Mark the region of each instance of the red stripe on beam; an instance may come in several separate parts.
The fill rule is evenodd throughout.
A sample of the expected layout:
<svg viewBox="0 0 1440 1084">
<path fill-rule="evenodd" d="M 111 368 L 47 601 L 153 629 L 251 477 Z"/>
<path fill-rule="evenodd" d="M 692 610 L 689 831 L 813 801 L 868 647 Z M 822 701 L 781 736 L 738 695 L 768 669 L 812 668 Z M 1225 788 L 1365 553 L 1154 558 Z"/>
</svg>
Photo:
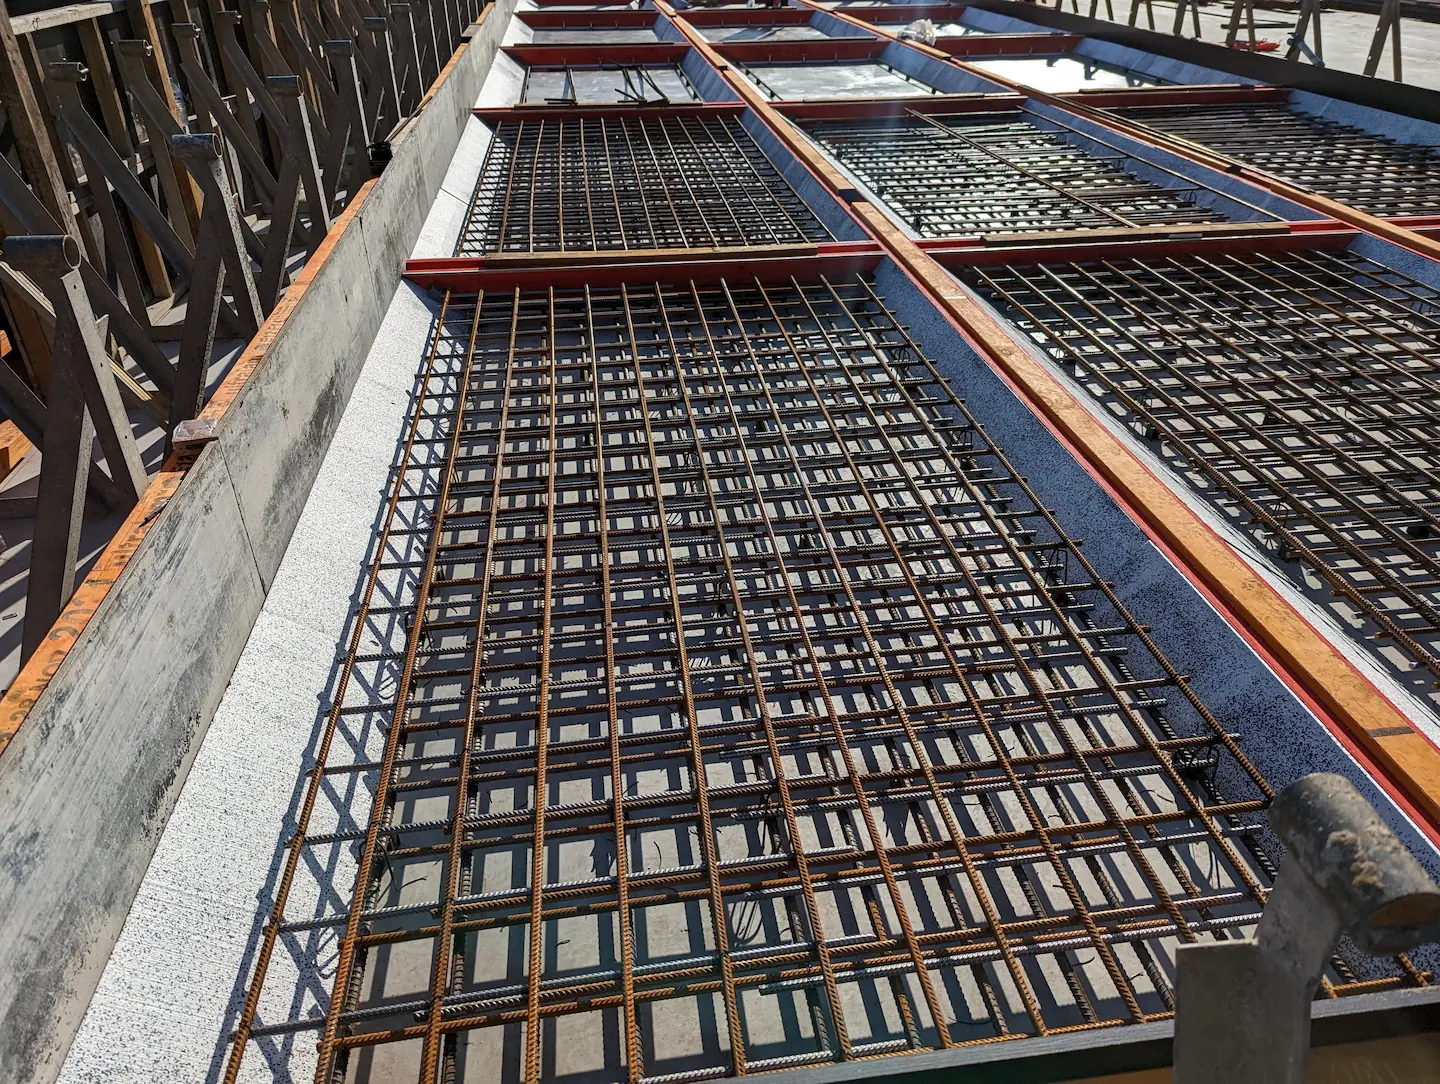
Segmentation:
<svg viewBox="0 0 1440 1084">
<path fill-rule="evenodd" d="M 936 47 L 952 56 L 961 58 L 976 57 L 1058 55 L 1070 53 L 1085 39 L 1079 35 L 1038 33 L 1034 34 L 953 36 L 936 38 Z"/>
<path fill-rule="evenodd" d="M 760 25 L 807 25 L 816 14 L 808 9 L 796 8 L 775 9 L 686 9 L 682 14 L 693 26 L 722 27 Z"/>
<path fill-rule="evenodd" d="M 519 64 L 535 67 L 545 66 L 591 68 L 606 65 L 638 66 L 680 63 L 691 49 L 687 43 L 648 43 L 521 45 L 505 47 L 504 52 Z"/>
<path fill-rule="evenodd" d="M 1192 86 L 1188 87 L 1165 87 L 1076 91 L 1056 95 L 1063 100 L 1072 100 L 1088 106 L 1106 109 L 1151 106 L 1180 106 L 1237 103 L 1283 103 L 1288 101 L 1291 90 L 1281 87 L 1217 86 Z"/>
</svg>

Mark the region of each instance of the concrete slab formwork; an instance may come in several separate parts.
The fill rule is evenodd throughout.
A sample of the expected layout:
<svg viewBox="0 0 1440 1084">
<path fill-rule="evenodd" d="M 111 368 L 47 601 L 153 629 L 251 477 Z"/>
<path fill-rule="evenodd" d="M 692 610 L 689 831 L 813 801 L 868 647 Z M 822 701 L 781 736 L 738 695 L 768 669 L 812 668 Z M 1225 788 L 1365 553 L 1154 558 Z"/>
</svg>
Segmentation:
<svg viewBox="0 0 1440 1084">
<path fill-rule="evenodd" d="M 1440 871 L 1435 703 L 1412 672 L 1429 664 L 1437 514 L 1431 442 L 1412 417 L 1434 395 L 1433 250 L 1423 189 L 1399 203 L 1333 187 L 1346 217 L 1321 217 L 1302 167 L 1270 161 L 1196 123 L 1201 116 L 1346 119 L 1345 104 L 1258 86 L 1140 45 L 1066 38 L 1064 53 L 1147 76 L 1105 96 L 1049 94 L 940 49 L 888 40 L 899 27 L 802 2 L 776 13 L 736 10 L 498 7 L 364 204 L 377 237 L 329 274 L 364 318 L 328 342 L 339 294 L 315 292 L 242 392 L 231 430 L 202 456 L 81 648 L 203 567 L 223 581 L 158 676 L 122 669 L 195 705 L 106 785 L 129 795 L 164 774 L 149 819 L 119 823 L 124 862 L 82 945 L 14 959 L 68 978 L 4 1053 L 19 1076 L 62 1079 L 680 1081 L 788 1070 L 800 1080 L 973 1071 L 1046 1080 L 1164 1063 L 1176 945 L 1251 930 L 1280 857 L 1263 815 L 1274 789 L 1311 770 L 1349 775 L 1428 868 Z M 1342 947 L 1325 978 L 1322 1042 L 1370 1036 L 1384 1020 L 1431 1029 L 1433 950 L 1375 962 Z M 1397 145 L 1378 142 L 1373 103 L 1337 145 L 1423 167 L 1429 128 L 1409 124 Z M 1036 57 L 1035 33 L 977 12 L 990 56 Z M 78 648 L 40 709 L 71 710 L 65 676 L 106 672 Z M 37 726 L 3 773 L 66 751 Z M 119 719 L 99 688 L 77 718 Z M 96 792 L 99 756 L 64 783 Z M 284 348 L 336 359 L 301 374 Z M 207 623 L 227 630 L 197 657 L 192 642 Z M 1323 346 L 1338 369 L 1299 374 Z M 51 850 L 58 891 L 78 875 Z M 62 1071 L 57 1051 L 89 1003 Z M 1185 141 L 1153 117 L 1187 117 Z M 1303 558 L 1267 552 L 1271 531 Z"/>
</svg>

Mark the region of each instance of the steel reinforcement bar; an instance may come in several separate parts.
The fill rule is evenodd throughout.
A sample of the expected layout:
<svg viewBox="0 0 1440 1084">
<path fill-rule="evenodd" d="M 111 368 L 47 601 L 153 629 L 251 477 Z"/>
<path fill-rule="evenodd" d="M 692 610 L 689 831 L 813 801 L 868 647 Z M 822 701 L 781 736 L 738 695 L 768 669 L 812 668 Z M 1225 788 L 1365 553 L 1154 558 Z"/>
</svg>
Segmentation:
<svg viewBox="0 0 1440 1084">
<path fill-rule="evenodd" d="M 1061 134 L 1042 130 L 1016 114 L 945 117 L 910 111 L 901 123 L 885 119 L 817 122 L 806 126 L 808 133 L 861 179 L 921 236 L 934 238 L 980 234 L 1071 229 L 1120 229 L 1156 225 L 1225 221 L 1225 215 L 1193 201 L 1197 184 L 1173 191 L 1131 175 L 1119 164 L 1124 156 L 1092 154 L 1067 142 Z"/>
<path fill-rule="evenodd" d="M 830 234 L 765 156 L 736 115 L 662 115 L 513 119 L 498 123 L 475 189 L 455 255 L 638 249 L 705 248 L 801 243 L 830 240 Z"/>
<path fill-rule="evenodd" d="M 1440 213 L 1440 158 L 1434 147 L 1400 143 L 1355 127 L 1305 113 L 1284 104 L 1187 105 L 1119 110 L 1119 115 L 1215 151 L 1269 173 L 1286 182 L 1323 195 L 1373 215 L 1389 217 L 1431 216 Z"/>
<path fill-rule="evenodd" d="M 250 1046 L 322 1029 L 317 1080 L 362 1063 L 406 1078 L 533 1081 L 585 1070 L 650 1082 L 691 1080 L 1154 1020 L 1168 1015 L 1176 944 L 1238 935 L 1253 924 L 1275 872 L 1257 834 L 1271 790 L 883 305 L 865 277 L 448 294 L 422 372 L 376 550 L 230 1058 L 230 1081 Z M 1336 958 L 1325 989 L 1332 995 L 1428 980 L 1404 961 L 1377 979 Z M 328 1008 L 313 986 L 335 966 Z M 334 895 L 355 873 L 353 898 Z"/>
<path fill-rule="evenodd" d="M 1275 556 L 1302 587 L 1317 581 L 1344 626 L 1433 704 L 1440 673 L 1440 441 L 1432 421 L 1440 412 L 1440 292 L 1351 252 L 1310 251 L 1176 256 L 970 271 L 964 273 L 1018 323 L 1020 329 L 1146 439 L 1157 442 L 1178 473 L 1196 484 Z"/>
</svg>

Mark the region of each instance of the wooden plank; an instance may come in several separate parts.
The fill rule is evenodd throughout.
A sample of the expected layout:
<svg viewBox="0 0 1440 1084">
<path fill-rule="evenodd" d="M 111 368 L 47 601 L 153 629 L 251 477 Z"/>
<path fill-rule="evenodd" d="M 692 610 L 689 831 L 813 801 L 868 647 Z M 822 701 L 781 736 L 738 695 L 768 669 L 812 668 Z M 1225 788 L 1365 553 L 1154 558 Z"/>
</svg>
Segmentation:
<svg viewBox="0 0 1440 1084">
<path fill-rule="evenodd" d="M 161 40 L 148 0 L 125 0 L 133 36 L 146 41 L 152 46 L 152 52 L 145 62 L 152 82 L 167 103 L 170 113 L 183 125 L 185 121 L 172 90 L 171 76 Z M 173 162 L 171 168 L 175 174 L 186 219 L 192 232 L 198 223 L 200 212 L 200 191 L 181 165 Z"/>
<path fill-rule="evenodd" d="M 0 421 L 0 481 L 15 470 L 21 461 L 35 446 L 12 420 Z"/>
<path fill-rule="evenodd" d="M 327 172 L 326 191 L 333 196 L 338 187 L 341 173 L 346 175 L 347 197 L 352 197 L 369 178 L 368 151 L 370 136 L 357 69 L 354 43 L 348 40 L 328 40 L 324 46 L 331 63 L 344 105 L 345 123 L 337 122 L 331 132 L 336 145 L 331 151 Z M 352 150 L 346 167 L 346 146 Z"/>
<path fill-rule="evenodd" d="M 126 9 L 126 0 L 94 0 L 94 2 L 75 3 L 12 17 L 11 21 L 16 35 L 32 34 L 38 31 L 102 18 Z M 147 0 L 152 5 L 162 0 Z"/>
<path fill-rule="evenodd" d="M 167 218 L 154 203 L 148 191 L 144 188 L 126 163 L 114 150 L 87 113 L 67 110 L 65 114 L 66 125 L 73 141 L 85 156 L 92 158 L 130 211 L 170 261 L 183 274 L 188 275 L 194 254 L 181 240 Z"/>
<path fill-rule="evenodd" d="M 76 24 L 76 31 L 80 40 L 90 81 L 99 106 L 106 133 L 115 149 L 121 155 L 128 156 L 136 152 L 131 143 L 124 109 L 118 87 L 113 76 L 106 47 L 97 22 L 92 19 Z"/>
<path fill-rule="evenodd" d="M 232 113 L 200 64 L 198 50 L 198 29 L 189 24 L 177 24 L 173 29 L 181 46 L 183 67 L 189 77 L 195 96 L 211 113 L 231 149 L 235 151 L 253 186 L 260 206 L 268 212 L 275 193 L 275 179 L 256 142 L 252 141 L 243 122 Z M 248 116 L 249 97 L 242 94 L 242 115 Z M 254 129 L 253 118 L 249 129 Z"/>
<path fill-rule="evenodd" d="M 97 22 L 93 19 L 77 23 L 76 28 L 86 60 L 92 86 L 101 110 L 105 131 L 117 153 L 127 157 L 135 152 L 130 139 L 123 100 L 113 74 L 106 46 Z M 152 240 L 143 234 L 136 225 L 135 245 L 152 291 L 158 298 L 170 297 L 172 292 L 163 258 Z"/>
<path fill-rule="evenodd" d="M 45 64 L 33 37 L 28 37 L 21 42 L 22 52 L 32 85 L 39 94 L 44 108 L 43 122 L 52 147 L 56 154 L 61 176 L 78 230 L 79 239 L 86 256 L 98 266 L 105 266 L 103 250 L 88 219 L 87 212 L 79 206 L 79 196 L 82 186 L 70 156 L 64 150 L 54 119 L 59 110 L 53 92 L 44 75 Z M 57 47 L 49 47 L 51 59 L 60 58 L 62 50 Z"/>
<path fill-rule="evenodd" d="M 25 174 L 41 202 L 68 234 L 78 241 L 79 232 L 70 210 L 71 203 L 62 178 L 58 159 L 47 131 L 21 48 L 14 32 L 4 0 L 0 0 L 0 99 L 4 103 L 11 131 Z"/>
<path fill-rule="evenodd" d="M 264 320 L 238 215 L 221 160 L 220 141 L 215 135 L 186 135 L 171 137 L 172 153 L 185 164 L 205 192 L 208 212 L 224 222 L 224 228 L 217 230 L 216 247 L 220 248 L 230 283 L 239 328 L 246 338 L 254 335 Z M 178 379 L 176 397 L 180 397 Z"/>
<path fill-rule="evenodd" d="M 131 100 L 138 111 L 149 136 L 149 145 L 155 161 L 155 172 L 169 213 L 168 217 L 183 245 L 193 250 L 194 239 L 187 211 L 183 211 L 185 195 L 181 186 L 184 179 L 176 176 L 175 165 L 168 154 L 168 136 L 183 129 L 168 108 L 166 100 L 156 91 L 147 74 L 145 61 L 153 50 L 149 43 L 138 39 L 115 39 L 113 41 L 116 59 Z"/>
<path fill-rule="evenodd" d="M 129 239 L 109 190 L 106 171 L 99 161 L 89 154 L 86 144 L 77 140 L 76 145 L 89 182 L 96 214 L 101 223 L 110 269 L 115 276 L 132 312 L 148 325 L 148 293 L 140 278 Z M 47 81 L 59 106 L 61 124 L 65 130 L 74 133 L 77 123 L 94 128 L 94 122 L 81 104 L 78 85 L 88 77 L 85 66 L 66 62 L 48 65 Z M 128 176 L 129 167 L 110 142 L 105 145 Z M 143 231 L 144 223 L 132 210 L 130 219 L 142 229 L 136 235 L 153 244 Z"/>
</svg>

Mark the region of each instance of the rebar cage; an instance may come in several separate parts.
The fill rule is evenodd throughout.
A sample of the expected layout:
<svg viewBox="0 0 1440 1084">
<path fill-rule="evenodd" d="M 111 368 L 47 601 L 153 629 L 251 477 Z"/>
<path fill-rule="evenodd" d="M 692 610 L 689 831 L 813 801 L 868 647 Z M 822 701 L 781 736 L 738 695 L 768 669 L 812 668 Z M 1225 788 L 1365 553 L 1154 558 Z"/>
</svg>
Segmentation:
<svg viewBox="0 0 1440 1084">
<path fill-rule="evenodd" d="M 1271 790 L 907 335 L 865 277 L 517 291 L 446 298 L 419 379 L 375 554 L 353 613 L 349 640 L 231 1056 L 256 1043 L 296 1062 L 301 1032 L 321 1030 L 319 1078 L 693 1080 L 1151 1020 L 1170 1012 L 1174 947 L 1188 940 L 1237 937 L 1252 927 L 1274 873 L 1258 833 Z M 1405 961 L 1383 978 L 1364 978 L 1338 957 L 1324 986 L 1331 995 L 1426 980 Z"/>
<path fill-rule="evenodd" d="M 457 254 L 734 246 L 803 243 L 829 239 L 831 235 L 769 161 L 735 114 L 652 115 L 590 119 L 525 119 L 498 123 L 457 246 Z"/>
<path fill-rule="evenodd" d="M 1415 279 L 1349 252 L 1314 250 L 1271 254 L 1197 255 L 971 271 L 965 276 L 1001 306 L 1022 331 L 1143 437 L 1156 442 L 1175 468 L 1247 531 L 1422 697 L 1440 705 L 1434 688 L 1440 675 L 1440 441 L 1434 422 L 1440 415 L 1440 293 Z"/>
<path fill-rule="evenodd" d="M 1167 189 L 1126 172 L 1122 153 L 1095 154 L 1067 142 L 1063 133 L 1043 130 L 1014 114 L 936 116 L 912 111 L 901 121 L 878 119 L 816 122 L 806 126 L 810 136 L 857 176 L 922 238 L 1013 232 L 1116 228 L 1221 221 L 1227 216 L 1193 200 L 1200 187 L 1191 183 Z"/>
</svg>

